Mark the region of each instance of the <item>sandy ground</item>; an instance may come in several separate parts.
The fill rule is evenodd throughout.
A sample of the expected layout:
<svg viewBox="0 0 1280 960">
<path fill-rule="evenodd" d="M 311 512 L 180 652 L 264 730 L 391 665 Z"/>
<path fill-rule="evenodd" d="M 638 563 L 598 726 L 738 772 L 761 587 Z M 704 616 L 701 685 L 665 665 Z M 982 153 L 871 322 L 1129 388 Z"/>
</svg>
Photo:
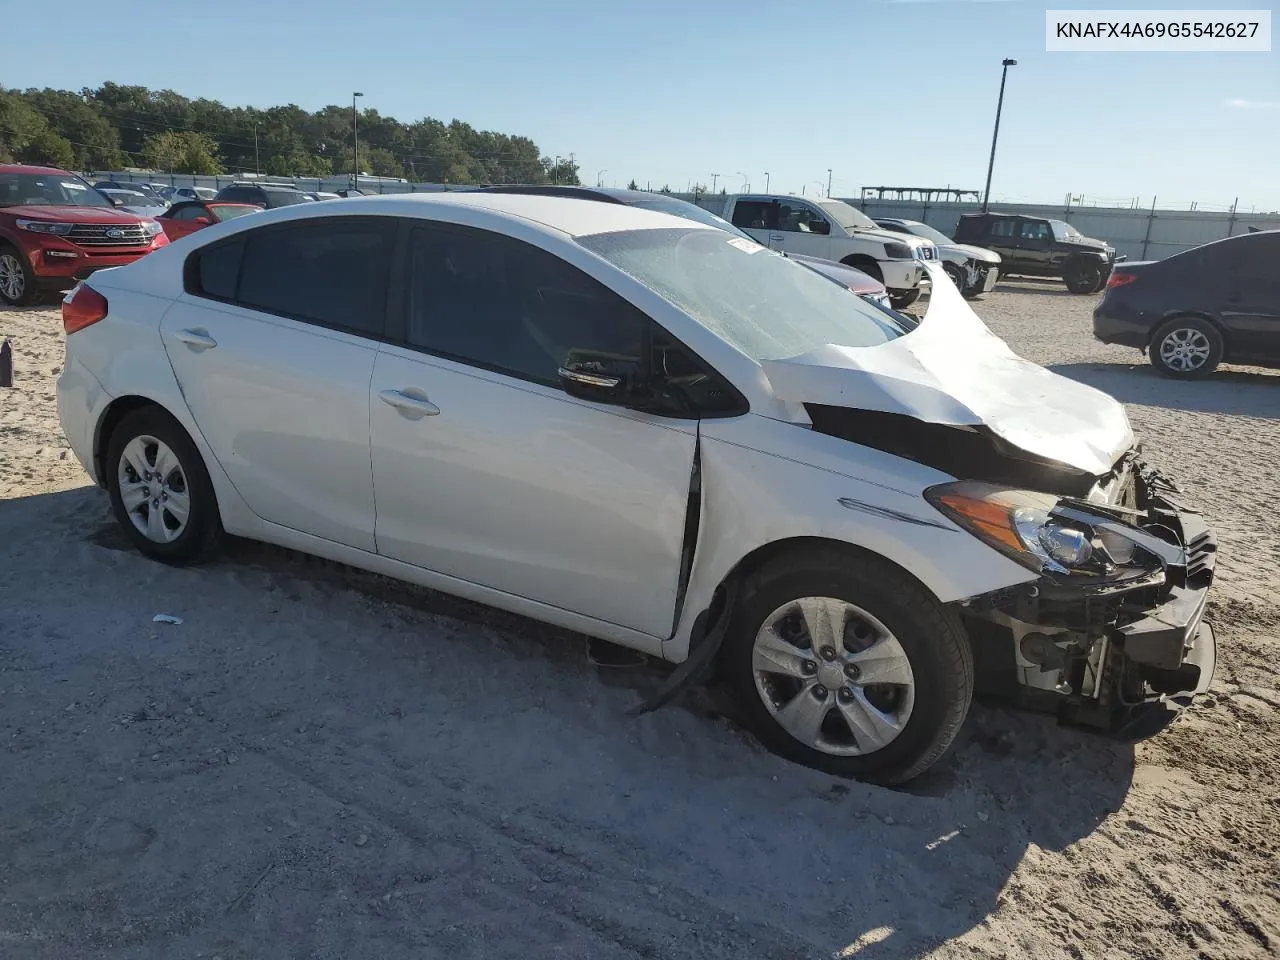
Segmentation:
<svg viewBox="0 0 1280 960">
<path fill-rule="evenodd" d="M 52 393 L 63 341 L 56 308 L 0 312 L 0 336 L 14 339 L 18 381 L 0 394 L 0 949 L 5 960 L 475 957 L 704 958 L 1254 958 L 1280 953 L 1280 733 L 1277 475 L 1280 375 L 1238 368 L 1192 385 L 1157 378 L 1134 352 L 1097 345 L 1088 334 L 1092 302 L 1045 285 L 1008 284 L 980 302 L 979 313 L 1022 354 L 1122 398 L 1153 459 L 1186 482 L 1222 536 L 1219 587 L 1213 609 L 1222 655 L 1212 695 L 1154 738 L 1132 746 L 1002 708 L 975 706 L 954 752 L 908 793 L 834 780 L 770 757 L 699 694 L 653 715 L 628 720 L 623 712 L 658 682 L 655 673 L 594 668 L 584 659 L 582 638 L 281 550 L 240 542 L 211 567 L 170 570 L 130 551 L 60 437 Z M 184 617 L 179 627 L 152 623 L 156 612 Z"/>
</svg>

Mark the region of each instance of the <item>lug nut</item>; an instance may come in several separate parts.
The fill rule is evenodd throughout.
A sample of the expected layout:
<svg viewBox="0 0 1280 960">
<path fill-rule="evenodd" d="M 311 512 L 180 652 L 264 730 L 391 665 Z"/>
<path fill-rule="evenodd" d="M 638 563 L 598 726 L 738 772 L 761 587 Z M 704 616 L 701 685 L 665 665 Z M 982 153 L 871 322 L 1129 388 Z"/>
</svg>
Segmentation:
<svg viewBox="0 0 1280 960">
<path fill-rule="evenodd" d="M 854 694 L 852 690 L 847 687 L 842 687 L 837 694 L 839 701 L 843 703 L 850 703 L 854 698 Z"/>
<path fill-rule="evenodd" d="M 828 689 L 822 684 L 818 684 L 813 687 L 813 695 L 820 700 L 825 700 L 829 693 Z"/>
<path fill-rule="evenodd" d="M 802 671 L 807 675 L 811 675 L 815 673 L 817 669 L 816 663 L 810 660 L 805 660 L 802 665 Z"/>
<path fill-rule="evenodd" d="M 827 661 L 833 661 L 837 655 L 833 647 L 826 647 L 822 648 L 821 653 L 822 658 Z"/>
<path fill-rule="evenodd" d="M 855 681 L 859 679 L 861 672 L 857 664 L 853 663 L 848 663 L 845 667 L 845 674 L 848 679 Z"/>
</svg>

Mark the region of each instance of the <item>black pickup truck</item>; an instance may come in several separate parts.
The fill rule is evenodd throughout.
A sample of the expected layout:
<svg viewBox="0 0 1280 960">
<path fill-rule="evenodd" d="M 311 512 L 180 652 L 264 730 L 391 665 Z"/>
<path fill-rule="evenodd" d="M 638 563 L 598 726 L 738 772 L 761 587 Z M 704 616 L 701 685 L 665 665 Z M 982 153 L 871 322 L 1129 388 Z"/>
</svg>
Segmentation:
<svg viewBox="0 0 1280 960">
<path fill-rule="evenodd" d="M 1001 278 L 1013 275 L 1062 279 L 1071 293 L 1088 294 L 1104 289 L 1115 263 L 1125 258 L 1117 258 L 1115 249 L 1102 241 L 1086 237 L 1065 221 L 1014 214 L 981 213 L 961 216 L 954 236 L 956 243 L 970 244 L 994 250 L 1002 257 Z"/>
</svg>

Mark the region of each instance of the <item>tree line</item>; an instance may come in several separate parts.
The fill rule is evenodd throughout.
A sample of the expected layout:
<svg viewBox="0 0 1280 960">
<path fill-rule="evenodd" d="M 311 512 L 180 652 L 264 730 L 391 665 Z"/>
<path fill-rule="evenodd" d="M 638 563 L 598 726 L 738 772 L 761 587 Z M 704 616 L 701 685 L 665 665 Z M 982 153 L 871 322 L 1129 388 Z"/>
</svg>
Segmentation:
<svg viewBox="0 0 1280 960">
<path fill-rule="evenodd" d="M 292 104 L 267 108 L 229 107 L 213 99 L 190 99 L 175 92 L 107 82 L 95 90 L 0 89 L 0 162 L 25 162 L 82 171 L 114 170 L 135 167 L 169 173 L 208 175 L 249 172 L 296 177 L 327 177 L 351 173 L 353 141 L 351 106 L 330 105 L 312 113 Z M 438 183 L 578 183 L 578 170 L 571 158 L 544 157 L 531 138 L 476 129 L 457 118 L 448 123 L 428 117 L 408 124 L 366 108 L 357 112 L 360 173 Z"/>
</svg>

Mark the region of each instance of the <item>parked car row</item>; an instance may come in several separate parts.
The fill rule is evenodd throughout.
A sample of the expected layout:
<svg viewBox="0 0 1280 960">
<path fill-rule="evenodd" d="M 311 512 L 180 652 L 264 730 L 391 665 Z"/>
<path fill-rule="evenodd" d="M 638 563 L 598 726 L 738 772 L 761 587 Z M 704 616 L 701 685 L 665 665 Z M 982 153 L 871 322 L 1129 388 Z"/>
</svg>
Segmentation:
<svg viewBox="0 0 1280 960">
<path fill-rule="evenodd" d="M 742 716 L 763 743 L 786 758 L 840 775 L 901 784 L 935 764 L 956 737 L 975 692 L 997 694 L 1103 728 L 1208 688 L 1217 658 L 1213 630 L 1202 620 L 1214 571 L 1215 540 L 1199 516 L 1170 500 L 1168 483 L 1141 460 L 1123 407 L 1105 394 L 1021 360 L 988 331 L 950 281 L 932 240 L 864 227 L 839 208 L 743 200 L 768 223 L 820 213 L 832 238 L 868 257 L 897 291 L 917 271 L 934 284 L 923 322 L 869 301 L 827 268 L 769 252 L 730 223 L 646 197 L 529 196 L 527 190 L 488 190 L 297 203 L 225 220 L 122 269 L 93 274 L 63 301 L 67 358 L 57 386 L 60 423 L 77 458 L 107 493 L 120 526 L 139 551 L 166 564 L 191 564 L 215 553 L 224 534 L 265 540 L 483 602 L 681 664 L 651 706 L 709 670 L 740 702 Z"/>
</svg>

